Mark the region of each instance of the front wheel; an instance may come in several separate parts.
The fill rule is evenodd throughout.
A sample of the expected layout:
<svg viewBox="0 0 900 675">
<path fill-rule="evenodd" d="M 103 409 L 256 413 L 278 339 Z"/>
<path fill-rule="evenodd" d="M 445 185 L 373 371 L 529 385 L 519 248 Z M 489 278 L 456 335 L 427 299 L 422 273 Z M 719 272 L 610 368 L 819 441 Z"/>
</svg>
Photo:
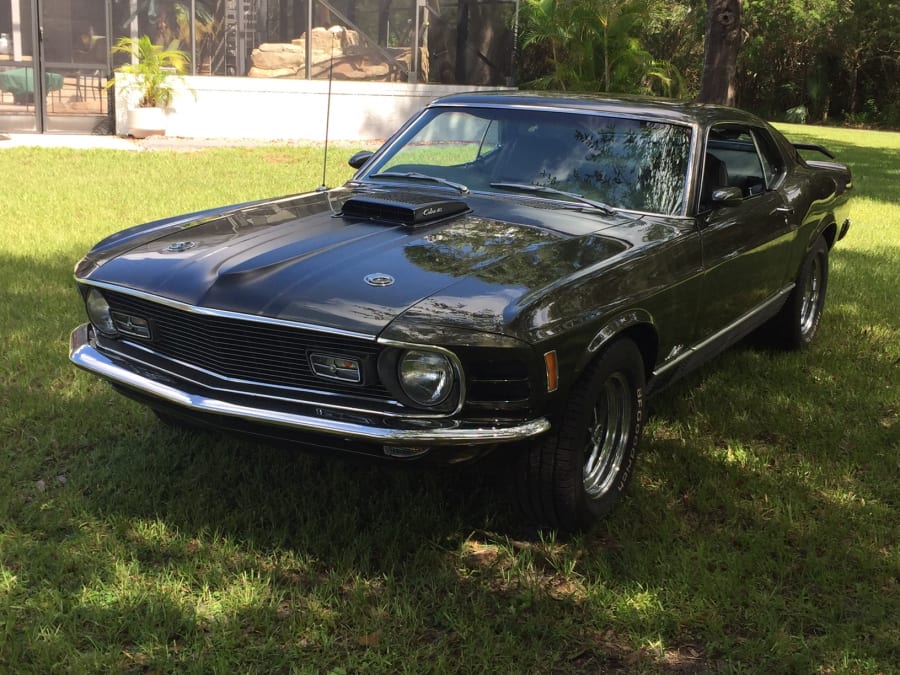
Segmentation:
<svg viewBox="0 0 900 675">
<path fill-rule="evenodd" d="M 534 524 L 569 531 L 585 529 L 609 513 L 621 498 L 633 472 L 645 414 L 643 393 L 645 377 L 642 355 L 632 341 L 621 339 L 610 345 L 587 369 L 573 389 L 561 420 L 552 430 L 526 448 L 518 458 L 516 469 L 516 499 L 521 512 Z"/>
</svg>

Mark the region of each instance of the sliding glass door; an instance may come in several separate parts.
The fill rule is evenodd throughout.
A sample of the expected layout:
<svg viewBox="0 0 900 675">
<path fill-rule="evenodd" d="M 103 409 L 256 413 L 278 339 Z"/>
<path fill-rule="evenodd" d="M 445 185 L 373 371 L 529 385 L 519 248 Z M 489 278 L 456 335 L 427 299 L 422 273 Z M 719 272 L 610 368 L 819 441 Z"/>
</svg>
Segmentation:
<svg viewBox="0 0 900 675">
<path fill-rule="evenodd" d="M 110 69 L 107 36 L 111 34 L 109 0 L 0 0 L 0 132 L 55 132 L 86 133 L 111 131 L 110 94 L 106 87 Z"/>
<path fill-rule="evenodd" d="M 40 81 L 36 69 L 38 62 L 36 55 L 38 40 L 36 16 L 36 0 L 0 0 L 0 131 L 18 132 L 41 131 Z"/>
</svg>

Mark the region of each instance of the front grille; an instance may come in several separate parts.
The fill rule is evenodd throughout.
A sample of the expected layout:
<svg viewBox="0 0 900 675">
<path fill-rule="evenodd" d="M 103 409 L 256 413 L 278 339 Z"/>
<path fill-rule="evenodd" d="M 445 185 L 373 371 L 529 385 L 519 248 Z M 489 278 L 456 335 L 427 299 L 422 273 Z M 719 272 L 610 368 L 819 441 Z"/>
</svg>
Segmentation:
<svg viewBox="0 0 900 675">
<path fill-rule="evenodd" d="M 226 378 L 276 386 L 385 400 L 391 397 L 377 377 L 376 362 L 381 348 L 376 343 L 350 337 L 255 321 L 199 314 L 125 294 L 105 291 L 104 295 L 113 310 L 149 320 L 153 340 L 148 345 L 156 353 Z M 361 383 L 343 382 L 335 379 L 318 377 L 312 372 L 309 359 L 310 353 L 315 353 L 359 359 L 364 376 Z"/>
<path fill-rule="evenodd" d="M 510 354 L 461 349 L 460 354 L 467 366 L 467 403 L 470 409 L 485 410 L 510 410 L 529 408 L 533 395 L 527 362 L 529 355 L 525 350 Z"/>
</svg>

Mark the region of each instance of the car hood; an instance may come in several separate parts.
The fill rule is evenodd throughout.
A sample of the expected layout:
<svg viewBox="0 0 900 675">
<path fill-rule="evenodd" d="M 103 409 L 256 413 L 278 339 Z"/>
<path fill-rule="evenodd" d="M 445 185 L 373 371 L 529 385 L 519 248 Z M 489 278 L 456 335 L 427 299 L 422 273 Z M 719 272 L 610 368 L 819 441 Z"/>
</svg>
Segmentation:
<svg viewBox="0 0 900 675">
<path fill-rule="evenodd" d="M 502 200 L 475 195 L 453 202 L 465 212 L 422 224 L 398 224 L 395 212 L 377 219 L 341 215 L 347 200 L 409 201 L 410 194 L 393 191 L 361 191 L 344 188 L 252 204 L 136 227 L 100 243 L 80 264 L 75 275 L 90 283 L 109 284 L 201 307 L 318 325 L 377 336 L 391 321 L 425 299 L 460 283 L 467 286 L 468 307 L 459 307 L 473 325 L 500 332 L 521 298 L 629 247 L 626 241 L 597 234 L 631 219 L 548 207 L 542 200 Z M 446 193 L 421 191 L 414 201 L 447 200 Z M 444 308 L 445 318 L 454 308 Z"/>
</svg>

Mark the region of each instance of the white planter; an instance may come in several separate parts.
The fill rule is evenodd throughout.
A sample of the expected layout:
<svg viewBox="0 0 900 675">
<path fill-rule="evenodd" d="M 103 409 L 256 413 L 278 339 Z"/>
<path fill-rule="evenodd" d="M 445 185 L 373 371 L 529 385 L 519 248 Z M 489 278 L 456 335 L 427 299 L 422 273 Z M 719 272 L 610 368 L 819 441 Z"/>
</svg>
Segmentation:
<svg viewBox="0 0 900 675">
<path fill-rule="evenodd" d="M 139 107 L 127 110 L 127 118 L 128 134 L 136 138 L 145 138 L 151 135 L 165 135 L 167 124 L 166 110 L 156 107 Z"/>
</svg>

